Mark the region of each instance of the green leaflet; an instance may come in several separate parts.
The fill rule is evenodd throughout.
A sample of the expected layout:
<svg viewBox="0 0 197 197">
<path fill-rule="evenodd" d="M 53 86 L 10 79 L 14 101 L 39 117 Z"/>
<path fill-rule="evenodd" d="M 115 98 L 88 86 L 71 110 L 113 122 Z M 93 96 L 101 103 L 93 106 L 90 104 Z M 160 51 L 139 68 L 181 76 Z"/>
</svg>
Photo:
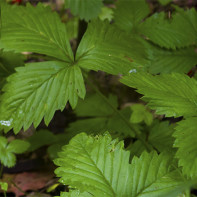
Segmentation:
<svg viewBox="0 0 197 197">
<path fill-rule="evenodd" d="M 197 177 L 197 173 L 196 168 L 197 170 L 197 135 L 196 130 L 197 117 L 191 117 L 178 123 L 178 126 L 175 128 L 176 130 L 173 136 L 176 138 L 174 145 L 174 146 L 178 148 L 178 150 L 176 154 L 176 156 L 179 160 L 179 166 L 182 166 L 183 168 L 183 173 L 187 175 L 188 177 L 195 178 Z"/>
<path fill-rule="evenodd" d="M 92 132 L 97 133 L 102 133 L 106 131 L 106 129 L 111 132 L 116 132 L 125 136 L 129 136 L 134 137 L 135 133 L 134 129 L 139 127 L 138 125 L 134 126 L 135 125 L 130 124 L 130 127 L 128 126 L 129 122 L 129 117 L 131 113 L 131 109 L 127 108 L 120 110 L 117 109 L 118 107 L 117 97 L 113 95 L 109 95 L 108 98 L 101 94 L 89 94 L 85 99 L 85 101 L 80 100 L 75 110 L 77 116 L 79 117 L 83 117 L 84 118 L 71 123 L 68 128 L 67 131 L 73 134 L 76 134 L 81 132 L 92 133 Z M 123 120 L 121 116 L 123 116 L 128 122 L 128 124 Z"/>
<path fill-rule="evenodd" d="M 71 62 L 74 60 L 73 55 L 67 35 L 65 24 L 61 23 L 60 19 L 57 13 L 52 13 L 50 7 L 45 7 L 41 4 L 38 4 L 35 8 L 28 3 L 26 7 L 20 6 L 10 6 L 6 5 L 2 6 L 2 18 L 0 48 L 4 48 L 6 50 L 13 50 L 17 52 L 23 52 L 27 51 L 30 52 L 34 52 L 44 54 L 64 61 Z"/>
<path fill-rule="evenodd" d="M 87 31 L 83 37 L 77 50 L 76 57 L 76 61 L 79 61 L 78 65 L 81 67 L 97 71 L 100 70 L 112 74 L 126 74 L 131 70 L 139 66 L 143 67 L 147 62 L 146 58 L 147 54 L 146 54 L 144 46 L 140 40 L 129 35 L 118 29 L 113 25 L 111 25 L 107 22 L 103 22 L 96 20 L 89 24 Z"/>
<path fill-rule="evenodd" d="M 82 0 L 84 1 L 78 0 L 65 0 L 65 6 L 71 10 L 72 14 L 76 15 L 80 17 L 80 19 L 85 19 L 87 21 L 89 20 L 97 17 L 101 11 L 101 9 L 103 5 L 102 0 Z"/>
<path fill-rule="evenodd" d="M 135 104 L 131 106 L 132 111 L 133 111 L 130 117 L 130 122 L 133 123 L 139 123 L 144 121 L 146 124 L 147 125 L 151 125 L 153 120 L 153 114 L 150 112 L 148 110 L 143 104 Z"/>
<path fill-rule="evenodd" d="M 141 131 L 145 131 L 140 135 L 151 145 L 150 148 L 151 149 L 155 149 L 159 152 L 167 152 L 173 155 L 174 155 L 176 150 L 177 149 L 173 148 L 174 141 L 174 137 L 172 137 L 174 130 L 174 128 L 172 124 L 170 125 L 171 124 L 167 121 L 160 122 L 156 120 L 155 120 L 151 126 Z M 142 152 L 146 150 L 146 148 L 140 140 L 138 140 L 131 144 L 130 144 L 128 148 L 126 149 L 130 150 L 131 154 L 131 156 L 139 156 L 143 153 Z M 148 130 L 148 133 L 145 133 L 146 130 Z"/>
<path fill-rule="evenodd" d="M 24 65 L 24 57 L 20 54 L 15 53 L 11 52 L 6 52 L 0 51 L 0 88 L 2 88 L 6 81 L 6 77 L 7 77 L 15 71 L 15 67 L 22 66 Z"/>
<path fill-rule="evenodd" d="M 78 100 L 78 96 L 83 99 L 85 95 L 85 88 L 81 71 L 78 66 L 71 66 L 64 62 L 51 61 L 47 62 L 32 63 L 28 64 L 24 67 L 16 68 L 17 72 L 8 78 L 8 83 L 3 89 L 5 92 L 1 99 L 0 116 L 0 122 L 1 126 L 7 131 L 13 127 L 16 134 L 23 126 L 25 131 L 33 122 L 36 128 L 44 116 L 45 123 L 48 124 L 52 118 L 54 114 L 57 109 L 63 110 L 68 100 L 73 108 L 76 106 Z"/>
<path fill-rule="evenodd" d="M 196 115 L 197 111 L 197 82 L 194 78 L 190 78 L 186 75 L 176 73 L 170 74 L 166 74 L 154 76 L 146 73 L 133 73 L 128 76 L 122 77 L 121 82 L 128 86 L 139 89 L 136 91 L 143 94 L 143 99 L 148 102 L 148 106 L 152 109 L 156 110 L 156 113 L 160 114 L 164 114 L 168 117 L 175 116 L 173 117 L 186 116 L 192 116 Z"/>
<path fill-rule="evenodd" d="M 159 46 L 174 49 L 188 46 L 197 43 L 197 36 L 196 38 L 197 30 L 197 13 L 195 9 L 190 9 L 190 10 L 179 12 L 173 15 L 171 19 L 166 19 L 165 12 L 157 13 L 146 19 L 146 21 L 139 26 L 139 32 L 144 35 L 153 42 Z"/>
<path fill-rule="evenodd" d="M 76 190 L 72 190 L 69 192 L 61 192 L 61 193 L 60 197 L 92 197 L 92 195 L 86 192 L 81 193 L 80 191 Z"/>
<path fill-rule="evenodd" d="M 136 32 L 139 25 L 142 21 L 150 12 L 150 10 L 146 0 L 118 0 L 116 4 L 117 9 L 116 7 L 114 14 L 114 17 L 115 23 L 119 28 L 124 30 L 127 32 L 135 33 Z"/>
<path fill-rule="evenodd" d="M 172 197 L 180 195 L 188 186 L 180 175 L 178 171 L 170 167 L 171 161 L 171 157 L 165 154 L 161 154 L 159 155 L 155 152 L 148 153 L 144 152 L 139 158 L 134 157 L 130 165 L 129 160 L 129 152 L 123 149 L 124 144 L 115 140 L 112 141 L 111 137 L 107 134 L 103 136 L 98 136 L 94 137 L 88 136 L 84 133 L 81 133 L 73 138 L 68 145 L 64 146 L 62 152 L 59 153 L 59 158 L 55 160 L 55 164 L 59 166 L 55 171 L 60 180 L 61 183 L 70 185 L 78 189 L 83 192 L 84 191 L 88 192 L 94 196 L 101 197 L 103 196 L 108 197 L 112 197 L 116 196 L 121 197 L 147 197 L 170 196 Z"/>
<path fill-rule="evenodd" d="M 150 62 L 149 71 L 154 74 L 161 73 L 170 73 L 174 72 L 183 73 L 188 73 L 197 63 L 197 55 L 196 48 L 194 47 L 189 47 L 177 50 L 168 50 L 156 47 L 157 46 L 153 46 L 152 48 L 151 46 L 152 53 L 152 57 L 150 58 Z"/>
<path fill-rule="evenodd" d="M 4 137 L 0 136 L 0 161 L 3 165 L 8 167 L 12 167 L 14 166 L 16 162 L 16 158 L 15 154 L 20 154 L 26 151 L 28 148 L 30 144 L 28 142 L 21 140 L 16 139 L 8 143 L 7 139 Z"/>
</svg>

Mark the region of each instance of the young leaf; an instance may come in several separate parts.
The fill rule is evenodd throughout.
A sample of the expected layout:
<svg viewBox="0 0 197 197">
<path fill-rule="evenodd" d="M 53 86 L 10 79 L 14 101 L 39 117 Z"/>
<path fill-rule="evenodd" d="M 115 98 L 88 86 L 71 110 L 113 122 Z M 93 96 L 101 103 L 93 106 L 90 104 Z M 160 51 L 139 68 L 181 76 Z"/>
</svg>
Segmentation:
<svg viewBox="0 0 197 197">
<path fill-rule="evenodd" d="M 195 178 L 197 177 L 197 170 L 196 172 L 197 166 L 197 138 L 196 127 L 197 117 L 192 117 L 185 120 L 180 121 L 175 129 L 176 129 L 176 131 L 173 136 L 176 138 L 174 145 L 174 146 L 178 148 L 178 150 L 176 154 L 176 156 L 179 160 L 179 166 L 183 166 L 183 173 L 187 175 L 188 177 Z"/>
<path fill-rule="evenodd" d="M 69 62 L 73 62 L 73 54 L 68 40 L 67 35 L 65 24 L 61 23 L 60 19 L 57 13 L 52 13 L 50 7 L 45 7 L 41 4 L 38 4 L 37 7 L 34 7 L 29 4 L 25 7 L 21 6 L 10 6 L 6 5 L 2 6 L 1 21 L 2 21 L 1 30 L 0 48 L 4 48 L 6 50 L 13 50 L 17 52 L 24 52 L 26 51 L 39 53 L 54 57 L 61 60 Z"/>
<path fill-rule="evenodd" d="M 116 7 L 114 14 L 114 17 L 115 23 L 118 27 L 128 32 L 133 32 L 137 31 L 137 27 L 148 14 L 149 14 L 150 10 L 146 0 L 118 0 L 116 4 L 117 9 Z"/>
<path fill-rule="evenodd" d="M 76 15 L 80 17 L 80 19 L 85 19 L 87 21 L 89 20 L 97 17 L 101 11 L 101 8 L 103 4 L 102 1 L 104 0 L 82 0 L 84 1 L 78 0 L 66 0 L 65 3 L 66 8 L 69 8 L 74 16 L 75 15 Z"/>
<path fill-rule="evenodd" d="M 68 100 L 73 108 L 77 105 L 78 96 L 84 99 L 85 93 L 85 88 L 82 74 L 80 69 L 77 65 L 71 66 L 66 63 L 55 61 L 50 61 L 46 62 L 32 63 L 28 64 L 24 67 L 17 68 L 17 73 L 11 75 L 8 79 L 8 83 L 3 89 L 5 92 L 1 99 L 0 116 L 0 125 L 7 131 L 12 128 L 14 129 L 15 133 L 19 132 L 22 127 L 26 130 L 33 122 L 36 128 L 44 116 L 45 123 L 48 124 L 52 118 L 56 110 L 63 110 Z"/>
<path fill-rule="evenodd" d="M 113 141 L 109 135 L 99 136 L 94 137 L 88 136 L 84 133 L 81 133 L 73 138 L 68 145 L 64 146 L 62 151 L 59 155 L 59 158 L 55 160 L 55 164 L 59 166 L 55 171 L 60 180 L 63 184 L 70 185 L 82 191 L 86 191 L 94 196 L 100 197 L 104 196 L 109 197 L 120 196 L 128 196 L 132 197 L 143 196 L 151 197 L 162 196 L 172 196 L 172 197 L 180 195 L 185 189 L 186 185 L 183 179 L 177 171 L 170 168 L 171 159 L 168 155 L 164 154 L 159 155 L 155 152 L 148 153 L 144 152 L 140 158 L 134 157 L 131 164 L 129 164 L 129 152 L 123 149 L 124 145 L 122 142 Z"/>
<path fill-rule="evenodd" d="M 130 118 L 130 122 L 133 123 L 139 123 L 143 121 L 148 125 L 151 125 L 153 120 L 153 116 L 151 112 L 148 111 L 144 105 L 140 104 L 135 104 L 131 106 L 132 111 L 133 111 Z"/>
<path fill-rule="evenodd" d="M 148 106 L 153 109 L 159 114 L 164 114 L 168 117 L 175 116 L 173 117 L 186 116 L 192 116 L 196 115 L 197 111 L 197 82 L 194 78 L 190 78 L 186 75 L 176 73 L 170 74 L 166 74 L 154 76 L 146 73 L 132 73 L 131 75 L 123 77 L 121 80 L 122 83 L 131 87 L 136 88 L 139 93 L 144 94 L 143 100 L 148 101 Z"/>
<path fill-rule="evenodd" d="M 21 140 L 14 140 L 9 143 L 5 137 L 0 136 L 0 162 L 5 166 L 9 167 L 13 167 L 15 165 L 16 161 L 16 157 L 14 153 L 19 154 L 23 153 L 24 152 L 28 149 L 29 145 L 29 143 L 25 141 Z"/>
<path fill-rule="evenodd" d="M 130 36 L 107 22 L 103 22 L 98 20 L 95 20 L 88 25 L 88 29 L 83 37 L 77 50 L 76 57 L 76 61 L 80 67 L 97 71 L 100 70 L 112 74 L 124 74 L 128 73 L 131 69 L 136 68 L 136 65 L 141 66 L 147 63 L 145 50 L 144 46 L 141 41 L 137 39 Z"/>
<path fill-rule="evenodd" d="M 8 187 L 8 183 L 4 182 L 2 182 L 0 181 L 1 190 L 6 191 L 7 191 Z"/>
<path fill-rule="evenodd" d="M 174 49 L 191 45 L 194 45 L 197 41 L 196 35 L 197 33 L 197 13 L 194 8 L 190 10 L 184 11 L 177 13 L 173 15 L 172 19 L 167 19 L 165 18 L 165 14 L 164 12 L 158 13 L 156 13 L 150 17 L 143 23 L 139 26 L 139 32 L 140 32 L 153 42 L 158 45 L 162 47 L 170 48 Z"/>
</svg>

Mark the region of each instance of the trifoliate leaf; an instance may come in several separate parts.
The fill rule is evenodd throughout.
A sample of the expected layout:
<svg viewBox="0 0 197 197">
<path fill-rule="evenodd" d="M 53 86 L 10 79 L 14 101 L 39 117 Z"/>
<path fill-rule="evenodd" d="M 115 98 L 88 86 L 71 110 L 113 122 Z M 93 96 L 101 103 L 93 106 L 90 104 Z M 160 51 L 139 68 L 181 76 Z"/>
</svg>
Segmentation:
<svg viewBox="0 0 197 197">
<path fill-rule="evenodd" d="M 178 148 L 178 150 L 176 154 L 176 156 L 179 160 L 179 166 L 182 166 L 183 168 L 183 173 L 187 175 L 188 177 L 195 178 L 197 177 L 197 170 L 196 172 L 197 166 L 197 131 L 196 127 L 197 119 L 196 117 L 192 117 L 185 120 L 180 121 L 175 129 L 176 129 L 176 131 L 173 136 L 176 138 L 174 145 L 174 146 Z"/>
<path fill-rule="evenodd" d="M 146 54 L 144 46 L 139 39 L 131 37 L 131 36 L 118 29 L 114 25 L 108 24 L 110 23 L 106 21 L 104 22 L 97 20 L 90 23 L 86 32 L 81 41 L 76 54 L 76 60 L 79 66 L 88 69 L 94 70 L 96 71 L 101 70 L 108 73 L 113 74 L 124 74 L 128 73 L 132 69 L 137 67 L 135 66 L 142 66 L 147 63 Z"/>
<path fill-rule="evenodd" d="M 1 27 L 1 31 L 0 48 L 4 48 L 6 50 L 13 50 L 17 52 L 34 52 L 43 54 L 54 57 L 58 59 L 70 62 L 73 60 L 73 55 L 69 41 L 67 35 L 65 24 L 61 23 L 61 21 L 57 13 L 53 13 L 49 7 L 45 7 L 41 4 L 39 4 L 35 7 L 28 4 L 26 7 L 20 6 L 10 6 L 6 5 L 2 7 L 1 20 L 2 22 Z"/>
<path fill-rule="evenodd" d="M 131 123 L 139 123 L 143 121 L 148 125 L 151 125 L 153 120 L 153 116 L 151 112 L 149 112 L 145 106 L 141 104 L 135 104 L 131 106 L 131 108 L 133 112 L 131 115 L 130 120 Z"/>
<path fill-rule="evenodd" d="M 130 152 L 123 150 L 124 144 L 121 142 L 117 143 L 117 139 L 112 141 L 111 137 L 107 134 L 103 136 L 98 136 L 94 137 L 88 136 L 84 133 L 81 133 L 73 138 L 68 145 L 64 146 L 62 151 L 59 155 L 59 158 L 55 160 L 55 164 L 59 166 L 55 171 L 60 180 L 61 183 L 75 187 L 81 191 L 85 191 L 89 193 L 93 196 L 101 197 L 128 196 L 133 197 L 142 196 L 147 197 L 170 196 L 172 197 L 180 195 L 188 186 L 180 175 L 178 171 L 170 167 L 171 163 L 171 157 L 166 154 L 161 154 L 159 155 L 155 152 L 148 153 L 144 152 L 139 158 L 134 157 L 130 165 L 129 160 Z"/>
<path fill-rule="evenodd" d="M 16 157 L 14 153 L 19 154 L 20 154 L 26 151 L 29 146 L 29 143 L 25 141 L 21 140 L 14 140 L 9 143 L 5 137 L 0 136 L 0 162 L 5 166 L 9 167 L 13 167 L 15 165 L 16 161 Z"/>
<path fill-rule="evenodd" d="M 154 76 L 146 73 L 133 73 L 128 76 L 123 77 L 121 80 L 122 83 L 131 87 L 139 89 L 136 91 L 144 95 L 143 99 L 148 102 L 148 106 L 152 109 L 156 110 L 156 113 L 160 114 L 164 114 L 168 117 L 175 116 L 173 117 L 186 116 L 192 116 L 196 115 L 197 111 L 197 82 L 194 78 L 189 78 L 187 75 L 175 73 L 171 74 L 166 74 Z"/>
<path fill-rule="evenodd" d="M 65 0 L 65 6 L 70 9 L 73 15 L 76 15 L 80 17 L 80 19 L 85 19 L 87 21 L 89 20 L 97 17 L 101 11 L 101 8 L 103 4 L 102 1 L 104 0 L 82 0 L 84 1 L 78 0 Z"/>
<path fill-rule="evenodd" d="M 133 32 L 137 31 L 137 27 L 142 21 L 150 12 L 150 10 L 146 0 L 118 0 L 116 4 L 116 8 L 114 13 L 114 17 L 115 23 L 118 27 L 128 32 Z"/>
<path fill-rule="evenodd" d="M 24 130 L 28 129 L 33 122 L 35 127 L 37 127 L 44 116 L 45 124 L 49 124 L 49 123 L 57 109 L 63 110 L 68 100 L 73 108 L 77 105 L 78 97 L 84 98 L 85 94 L 85 88 L 81 71 L 78 66 L 71 66 L 67 63 L 55 61 L 48 62 L 44 62 L 32 63 L 28 64 L 24 67 L 16 68 L 17 72 L 8 78 L 8 82 L 2 91 L 6 91 L 5 92 L 1 99 L 0 116 L 0 125 L 7 131 L 12 128 L 14 128 L 15 133 L 19 132 L 22 127 L 24 127 Z"/>
</svg>

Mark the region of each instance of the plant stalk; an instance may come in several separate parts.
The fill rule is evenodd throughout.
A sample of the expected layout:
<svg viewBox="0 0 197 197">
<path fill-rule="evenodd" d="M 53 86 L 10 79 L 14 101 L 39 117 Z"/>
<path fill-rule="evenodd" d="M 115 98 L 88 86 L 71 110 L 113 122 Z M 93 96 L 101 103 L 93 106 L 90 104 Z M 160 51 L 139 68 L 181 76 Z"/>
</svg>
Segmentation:
<svg viewBox="0 0 197 197">
<path fill-rule="evenodd" d="M 92 82 L 87 79 L 87 82 L 90 87 L 94 90 L 96 90 L 94 91 L 100 95 L 98 96 L 101 96 L 109 105 L 120 117 L 130 129 L 134 132 L 136 136 L 143 144 L 147 150 L 147 151 L 151 151 L 151 149 L 148 143 L 139 135 L 140 133 L 140 131 L 136 128 L 132 127 L 128 120 L 125 117 L 125 116 L 120 113 L 107 99 L 98 89 L 97 87 L 92 84 Z"/>
</svg>

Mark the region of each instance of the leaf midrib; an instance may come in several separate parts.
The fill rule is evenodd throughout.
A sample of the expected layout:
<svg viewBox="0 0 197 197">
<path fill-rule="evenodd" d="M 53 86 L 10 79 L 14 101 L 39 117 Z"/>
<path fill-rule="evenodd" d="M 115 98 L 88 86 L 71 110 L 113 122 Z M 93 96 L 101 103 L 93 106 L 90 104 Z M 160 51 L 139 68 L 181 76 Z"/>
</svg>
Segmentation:
<svg viewBox="0 0 197 197">
<path fill-rule="evenodd" d="M 109 187 L 113 194 L 113 197 L 116 197 L 115 191 L 113 190 L 112 186 L 108 180 L 106 178 L 101 171 L 97 166 L 93 159 L 92 160 L 91 156 L 85 148 L 85 146 L 83 146 L 83 145 L 80 141 L 80 144 L 85 153 L 87 154 L 93 165 L 94 165 L 101 176 L 101 178 L 102 176 L 104 180 Z"/>
<path fill-rule="evenodd" d="M 62 46 L 52 38 L 49 38 L 43 31 L 41 35 L 40 33 L 41 31 L 39 32 L 35 30 L 37 29 L 34 29 L 29 26 L 27 26 L 23 25 L 22 21 L 21 23 L 16 22 L 16 19 L 15 22 L 12 24 L 20 26 L 25 29 L 29 31 L 31 31 L 35 32 L 35 34 L 39 35 L 39 36 L 44 38 L 44 39 L 49 41 L 50 44 L 50 42 L 52 43 L 60 49 L 65 56 L 67 58 L 72 62 L 73 62 L 72 58 L 65 52 L 67 52 L 65 48 L 62 48 Z M 65 59 L 61 59 L 61 60 L 65 61 Z M 16 14 L 18 14 L 17 11 Z M 59 59 L 61 58 L 57 57 Z M 20 17 L 19 15 L 18 18 Z"/>
</svg>

